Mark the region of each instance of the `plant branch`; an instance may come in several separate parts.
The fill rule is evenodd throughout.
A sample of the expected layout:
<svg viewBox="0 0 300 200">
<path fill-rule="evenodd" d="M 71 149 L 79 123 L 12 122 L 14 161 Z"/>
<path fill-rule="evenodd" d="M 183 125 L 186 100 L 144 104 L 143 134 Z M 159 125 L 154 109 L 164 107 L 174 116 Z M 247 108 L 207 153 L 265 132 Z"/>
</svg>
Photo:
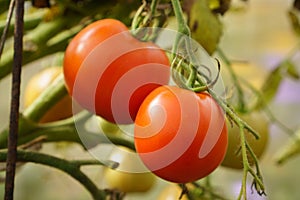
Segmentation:
<svg viewBox="0 0 300 200">
<path fill-rule="evenodd" d="M 52 107 L 60 100 L 67 95 L 68 95 L 64 82 L 63 76 L 61 73 L 49 86 L 41 93 L 33 103 L 29 105 L 29 106 L 25 111 L 24 109 L 23 115 L 29 119 L 35 122 L 39 121 L 48 110 Z"/>
<path fill-rule="evenodd" d="M 271 122 L 275 123 L 279 128 L 285 132 L 290 135 L 293 135 L 294 131 L 281 122 L 280 120 L 275 117 L 268 105 L 261 92 L 251 85 L 247 80 L 243 79 L 241 79 L 241 82 L 247 87 L 256 95 L 259 100 L 258 101 L 259 106 L 258 108 L 255 104 L 253 109 L 263 109 L 268 116 Z"/>
<path fill-rule="evenodd" d="M 229 72 L 231 78 L 235 87 L 236 87 L 238 95 L 238 106 L 237 108 L 239 112 L 246 112 L 246 110 L 244 98 L 244 94 L 239 82 L 238 78 L 232 67 L 232 64 L 223 51 L 219 48 L 218 47 L 217 51 L 219 55 L 225 63 Z"/>
<path fill-rule="evenodd" d="M 4 200 L 14 200 L 14 183 L 16 166 L 17 154 L 17 144 L 19 124 L 19 105 L 20 95 L 21 73 L 22 62 L 23 40 L 23 28 L 24 4 L 24 0 L 16 0 L 16 7 L 15 22 L 16 20 L 14 35 L 14 61 L 12 73 L 12 83 L 11 98 L 10 119 L 9 128 L 8 145 L 8 149 L 6 161 L 6 172 L 5 185 L 5 189 Z"/>
<path fill-rule="evenodd" d="M 180 33 L 177 33 L 173 46 L 172 53 L 175 54 L 177 53 L 179 45 L 181 42 L 182 37 L 185 36 L 189 37 L 191 36 L 191 32 L 184 18 L 183 10 L 182 9 L 179 0 L 171 0 L 173 8 L 177 23 L 178 31 Z M 190 45 L 189 47 L 187 43 L 187 50 L 190 50 Z M 188 41 L 185 41 L 189 43 L 189 38 Z M 174 59 L 173 57 L 172 59 Z"/>
<path fill-rule="evenodd" d="M 7 38 L 8 33 L 11 22 L 12 17 L 15 5 L 15 0 L 11 0 L 9 7 L 8 13 L 7 16 L 3 30 L 0 42 L 0 61 L 2 56 L 2 55 L 5 44 L 5 42 Z"/>
<path fill-rule="evenodd" d="M 87 160 L 81 161 L 70 161 L 60 158 L 59 158 L 46 154 L 35 152 L 23 150 L 18 150 L 17 153 L 17 161 L 20 162 L 31 162 L 44 165 L 58 169 L 66 173 L 72 177 L 80 183 L 89 191 L 92 196 L 94 200 L 105 200 L 106 194 L 107 193 L 103 190 L 98 189 L 98 187 L 91 181 L 89 177 L 84 174 L 80 169 L 81 166 L 86 165 L 95 164 L 99 165 L 103 165 L 104 164 L 98 161 Z M 8 152 L 5 150 L 1 150 L 0 153 L 0 161 L 3 162 L 6 160 Z"/>
</svg>

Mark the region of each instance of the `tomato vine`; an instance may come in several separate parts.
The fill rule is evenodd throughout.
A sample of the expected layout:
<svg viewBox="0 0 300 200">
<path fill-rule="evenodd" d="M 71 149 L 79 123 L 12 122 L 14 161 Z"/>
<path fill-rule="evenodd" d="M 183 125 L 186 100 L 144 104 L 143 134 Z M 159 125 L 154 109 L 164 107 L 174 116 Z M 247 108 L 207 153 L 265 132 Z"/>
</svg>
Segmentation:
<svg viewBox="0 0 300 200">
<path fill-rule="evenodd" d="M 123 21 L 128 27 L 131 23 L 130 33 L 140 41 L 155 41 L 159 33 L 159 28 L 164 27 L 171 15 L 175 16 L 177 27 L 176 38 L 169 53 L 170 60 L 172 77 L 178 87 L 198 93 L 202 92 L 209 93 L 223 110 L 231 124 L 238 127 L 240 139 L 239 143 L 243 166 L 243 175 L 238 199 L 247 199 L 247 182 L 249 173 L 253 179 L 252 185 L 259 195 L 266 195 L 264 182 L 258 159 L 247 140 L 245 134 L 249 132 L 254 139 L 260 139 L 260 134 L 238 115 L 242 113 L 249 113 L 255 110 L 265 110 L 270 120 L 292 136 L 292 141 L 288 149 L 279 154 L 276 162 L 283 163 L 288 158 L 300 152 L 298 131 L 295 135 L 294 131 L 287 127 L 276 118 L 268 107 L 268 103 L 272 100 L 283 78 L 283 71 L 295 79 L 299 79 L 299 75 L 293 64 L 289 62 L 290 56 L 277 66 L 270 74 L 262 90 L 265 94 L 252 87 L 247 81 L 238 78 L 231 66 L 231 62 L 219 47 L 215 49 L 218 56 L 224 61 L 237 92 L 237 105 L 233 105 L 213 90 L 223 66 L 216 58 L 216 68 L 218 72 L 215 78 L 211 77 L 211 69 L 204 65 L 198 65 L 195 53 L 198 49 L 194 49 L 191 40 L 193 33 L 197 32 L 198 21 L 192 25 L 186 19 L 184 8 L 179 0 L 162 1 L 154 0 L 150 2 L 142 0 L 140 8 L 138 3 L 130 1 L 124 1 L 115 5 L 117 1 L 96 3 L 92 1 L 59 1 L 46 11 L 40 10 L 34 14 L 29 14 L 22 18 L 24 2 L 20 0 L 12 0 L 5 24 L 0 24 L 0 28 L 3 32 L 0 45 L 0 79 L 4 78 L 12 72 L 13 76 L 13 86 L 11 120 L 9 128 L 2 131 L 0 135 L 0 162 L 7 160 L 7 199 L 12 199 L 14 172 L 14 166 L 16 162 L 33 162 L 56 168 L 63 171 L 81 183 L 90 193 L 93 199 L 105 199 L 108 195 L 113 199 L 122 199 L 123 195 L 116 191 L 98 188 L 79 168 L 85 165 L 104 165 L 110 168 L 117 168 L 119 163 L 108 160 L 102 163 L 97 160 L 67 160 L 25 149 L 29 146 L 49 142 L 68 141 L 78 143 L 87 150 L 101 143 L 110 143 L 123 146 L 136 150 L 134 141 L 123 135 L 106 135 L 100 136 L 87 129 L 82 130 L 89 135 L 90 146 L 86 146 L 78 134 L 78 123 L 85 123 L 94 115 L 87 111 L 83 111 L 70 118 L 43 124 L 37 123 L 45 113 L 68 93 L 62 76 L 58 78 L 27 108 L 19 114 L 18 102 L 20 97 L 20 74 L 21 66 L 48 55 L 64 52 L 71 39 L 86 26 L 100 19 L 106 18 L 127 19 Z M 208 178 L 206 184 L 204 188 L 196 182 L 191 183 L 203 192 L 207 192 L 211 199 L 224 199 L 213 191 Z M 242 86 L 249 88 L 257 98 L 256 104 L 252 107 L 247 107 L 244 92 Z M 13 24 L 16 28 L 14 48 L 9 47 L 3 52 L 5 40 L 13 33 L 9 30 Z M 219 12 L 223 15 L 228 9 L 228 4 L 224 5 L 220 3 L 218 8 L 213 7 L 212 12 Z M 194 198 L 189 193 L 190 188 L 182 184 L 182 194 L 187 193 L 189 198 Z M 14 1 L 16 5 L 16 20 L 11 22 Z M 294 28 L 298 30 L 297 23 L 294 13 L 290 12 L 290 16 L 293 20 Z M 217 36 L 221 27 L 214 27 Z M 212 24 L 218 24 L 215 18 L 211 18 Z M 187 2 L 191 4 L 200 3 L 195 0 Z M 276 88 L 270 88 L 271 83 L 276 83 Z M 133 18 L 128 17 L 135 11 Z M 122 9 L 125 3 L 128 9 Z M 219 39 L 214 37 L 214 43 Z M 214 45 L 208 51 L 214 50 Z M 23 24 L 25 33 L 23 38 Z M 250 163 L 250 158 L 255 164 Z"/>
</svg>

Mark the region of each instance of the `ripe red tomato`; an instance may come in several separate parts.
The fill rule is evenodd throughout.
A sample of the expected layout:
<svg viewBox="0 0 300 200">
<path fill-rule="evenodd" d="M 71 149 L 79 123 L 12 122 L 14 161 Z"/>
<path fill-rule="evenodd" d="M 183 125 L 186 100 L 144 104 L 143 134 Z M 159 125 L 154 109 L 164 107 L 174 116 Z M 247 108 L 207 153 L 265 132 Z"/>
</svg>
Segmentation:
<svg viewBox="0 0 300 200">
<path fill-rule="evenodd" d="M 194 181 L 206 176 L 216 169 L 224 158 L 227 146 L 227 129 L 224 114 L 219 106 L 211 96 L 207 93 L 195 93 L 191 91 L 172 86 L 161 86 L 150 93 L 143 102 L 138 112 L 135 122 L 134 137 L 136 149 L 141 159 L 148 168 L 150 170 L 159 177 L 172 182 L 183 183 Z"/>
<path fill-rule="evenodd" d="M 66 49 L 64 61 L 64 73 L 66 85 L 69 92 L 73 97 L 81 106 L 111 122 L 122 124 L 133 123 L 139 107 L 143 100 L 151 91 L 157 87 L 168 83 L 170 74 L 170 66 L 168 58 L 163 50 L 156 45 L 150 42 L 142 42 L 133 37 L 123 23 L 117 20 L 111 19 L 102 19 L 91 24 L 78 33 L 72 40 Z"/>
</svg>

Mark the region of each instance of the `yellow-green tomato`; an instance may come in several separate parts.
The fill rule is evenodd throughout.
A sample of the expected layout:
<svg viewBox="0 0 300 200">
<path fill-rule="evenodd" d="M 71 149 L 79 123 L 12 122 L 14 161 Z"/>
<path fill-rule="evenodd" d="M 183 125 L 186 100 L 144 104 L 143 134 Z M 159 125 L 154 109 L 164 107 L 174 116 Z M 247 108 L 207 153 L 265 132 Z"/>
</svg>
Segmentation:
<svg viewBox="0 0 300 200">
<path fill-rule="evenodd" d="M 103 173 L 104 177 L 104 181 L 107 187 L 112 189 L 116 189 L 120 191 L 128 193 L 139 192 L 145 192 L 151 189 L 156 182 L 156 178 L 151 172 L 145 171 L 146 169 L 139 160 L 137 156 L 134 151 L 124 147 L 120 147 L 114 151 L 110 156 L 110 160 L 112 160 L 119 163 L 119 167 L 116 169 L 105 168 Z"/>
<path fill-rule="evenodd" d="M 181 194 L 182 190 L 177 184 L 171 184 L 167 186 L 160 192 L 160 193 L 157 200 L 178 200 Z M 188 200 L 187 195 L 183 195 L 181 199 L 182 200 Z"/>
<path fill-rule="evenodd" d="M 180 198 L 182 191 L 182 190 L 179 186 L 179 185 L 172 183 L 171 183 L 168 185 L 160 192 L 158 197 L 157 200 L 177 200 Z M 191 184 L 186 184 L 187 187 L 192 197 L 192 199 L 199 200 L 207 200 L 208 198 L 204 196 L 204 193 L 194 193 L 194 191 L 192 191 L 196 188 Z M 183 196 L 182 194 L 181 200 L 189 200 L 186 194 L 184 194 Z"/>
<path fill-rule="evenodd" d="M 266 70 L 264 68 L 260 67 L 254 63 L 248 62 L 232 62 L 231 66 L 237 76 L 238 79 L 244 79 L 255 88 L 258 89 L 263 85 L 264 81 L 268 74 Z M 228 85 L 233 84 L 231 77 L 228 70 L 221 70 L 222 80 L 224 81 L 225 85 Z M 243 87 L 243 83 L 241 86 Z"/>
<path fill-rule="evenodd" d="M 110 122 L 106 120 L 101 117 L 98 117 L 99 120 L 100 130 L 102 132 L 105 134 L 115 134 L 119 132 L 120 130 L 120 129 L 117 124 Z"/>
<path fill-rule="evenodd" d="M 260 138 L 256 139 L 250 132 L 245 131 L 245 138 L 255 154 L 257 158 L 260 158 L 265 151 L 268 143 L 269 137 L 269 125 L 267 117 L 261 112 L 255 110 L 255 112 L 244 114 L 246 115 L 239 115 L 243 120 L 251 126 L 254 130 L 260 134 Z M 227 167 L 235 169 L 242 169 L 243 167 L 242 157 L 240 149 L 241 145 L 240 138 L 240 129 L 234 124 L 230 124 L 227 120 L 228 134 L 228 146 L 226 154 L 224 159 L 221 165 Z M 251 166 L 254 164 L 254 161 L 248 152 L 248 160 Z"/>
<path fill-rule="evenodd" d="M 58 75 L 62 73 L 62 68 L 57 66 L 52 67 L 46 68 L 35 74 L 31 77 L 27 85 L 26 86 L 24 93 L 24 107 L 26 108 L 53 82 Z M 73 115 L 72 110 L 72 101 L 70 96 L 68 95 L 67 95 L 63 98 L 55 105 L 50 109 L 45 114 L 40 121 L 41 122 L 43 123 L 48 122 L 59 120 L 67 118 Z"/>
</svg>

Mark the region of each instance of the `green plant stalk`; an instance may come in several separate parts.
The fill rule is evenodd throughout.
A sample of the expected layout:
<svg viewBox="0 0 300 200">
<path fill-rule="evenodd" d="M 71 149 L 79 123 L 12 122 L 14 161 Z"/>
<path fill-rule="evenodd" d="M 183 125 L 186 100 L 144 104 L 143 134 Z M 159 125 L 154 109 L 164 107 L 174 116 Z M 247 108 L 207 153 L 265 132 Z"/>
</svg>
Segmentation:
<svg viewBox="0 0 300 200">
<path fill-rule="evenodd" d="M 293 130 L 288 127 L 275 117 L 264 98 L 263 94 L 249 83 L 247 80 L 243 79 L 241 79 L 241 82 L 253 92 L 257 97 L 259 99 L 252 109 L 250 107 L 249 111 L 263 109 L 269 118 L 269 119 L 271 122 L 276 124 L 279 128 L 285 132 L 290 135 L 293 135 Z M 258 106 L 259 105 L 261 106 Z"/>
<path fill-rule="evenodd" d="M 147 24 L 145 25 L 150 24 L 148 23 L 152 20 L 153 16 L 155 16 L 156 9 L 159 2 L 159 0 L 152 0 L 151 3 L 150 7 L 150 11 L 148 15 L 144 18 L 143 23 L 143 24 Z"/>
<path fill-rule="evenodd" d="M 262 178 L 258 164 L 258 160 L 256 156 L 251 148 L 247 143 L 246 139 L 245 138 L 245 129 L 244 125 L 242 121 L 238 122 L 238 124 L 240 130 L 240 141 L 241 149 L 243 164 L 243 177 L 241 189 L 238 198 L 239 200 L 243 198 L 245 200 L 247 199 L 247 190 L 246 192 L 247 184 L 247 176 L 248 172 L 252 175 L 254 179 L 253 183 L 255 184 L 255 188 L 259 194 L 265 194 L 264 189 L 265 191 L 264 185 L 262 181 Z M 256 169 L 256 174 L 254 171 L 251 167 L 249 163 L 247 152 L 249 152 L 255 163 Z"/>
<path fill-rule="evenodd" d="M 241 200 L 243 198 L 245 200 L 247 199 L 247 189 L 246 191 L 247 183 L 247 176 L 249 168 L 249 164 L 247 156 L 247 151 L 245 141 L 244 128 L 243 124 L 239 123 L 240 135 L 240 141 L 241 149 L 243 164 L 243 176 L 241 189 L 238 198 L 238 200 Z"/>
<path fill-rule="evenodd" d="M 280 149 L 276 152 L 275 156 L 275 160 L 276 164 L 283 164 L 290 159 L 300 154 L 300 129 L 298 129 Z"/>
<path fill-rule="evenodd" d="M 179 0 L 171 0 L 173 8 L 177 23 L 178 31 L 181 34 L 177 34 L 175 41 L 173 45 L 173 47 L 172 52 L 176 54 L 176 53 L 178 49 L 178 45 L 180 44 L 180 41 L 182 37 L 181 33 L 182 34 L 188 36 L 188 37 L 191 36 L 191 32 L 189 28 L 189 27 L 185 21 L 184 16 Z"/>
<path fill-rule="evenodd" d="M 45 10 L 39 10 L 32 13 L 28 14 L 24 16 L 24 30 L 25 32 L 34 28 L 41 22 L 45 13 Z M 0 20 L 0 33 L 2 33 L 6 24 L 6 20 Z M 10 29 L 8 36 L 12 35 L 13 31 L 14 23 L 15 25 L 14 21 L 12 21 L 9 27 L 9 31 Z"/>
<path fill-rule="evenodd" d="M 69 23 L 71 23 L 70 19 L 66 16 L 67 17 L 58 17 L 55 19 L 47 22 L 43 22 L 41 23 L 34 29 L 29 32 L 24 37 L 24 39 L 25 45 L 27 41 L 28 42 L 33 43 L 33 45 L 38 46 L 36 47 L 42 46 L 52 37 L 59 33 L 60 31 L 64 29 L 65 26 Z M 76 18 L 75 19 L 77 22 Z"/>
<path fill-rule="evenodd" d="M 244 94 L 239 82 L 238 78 L 232 67 L 232 65 L 230 61 L 224 53 L 219 47 L 217 50 L 217 51 L 219 55 L 225 63 L 226 65 L 231 78 L 237 90 L 238 96 L 238 105 L 237 110 L 242 113 L 248 112 L 247 111 L 247 107 L 246 109 L 244 98 Z"/>
<path fill-rule="evenodd" d="M 265 195 L 265 188 L 263 182 L 262 174 L 261 174 L 259 166 L 258 159 L 254 152 L 246 140 L 246 145 L 247 151 L 251 154 L 249 155 L 253 158 L 255 165 L 256 172 L 249 166 L 249 172 L 254 178 L 252 185 L 254 185 L 254 186 L 256 190 L 259 195 Z"/>
<path fill-rule="evenodd" d="M 29 50 L 24 50 L 23 53 L 23 65 L 27 64 L 43 57 L 49 55 L 59 52 L 64 51 L 67 46 L 69 39 L 73 37 L 84 25 L 80 24 L 65 32 L 65 34 L 59 36 L 62 36 L 58 38 L 56 36 L 56 41 L 52 41 L 49 46 L 45 45 L 44 45 L 35 51 L 33 52 Z M 11 73 L 11 68 L 13 61 L 12 59 L 13 51 L 12 49 L 8 49 L 7 51 L 3 53 L 0 64 L 0 80 L 6 76 L 10 73 Z"/>
<path fill-rule="evenodd" d="M 64 82 L 63 75 L 61 74 L 54 80 L 52 84 L 43 91 L 31 105 L 25 110 L 24 109 L 23 115 L 29 119 L 36 122 L 40 120 L 47 111 L 52 107 L 60 100 L 67 95 L 68 95 Z"/>
<path fill-rule="evenodd" d="M 10 3 L 9 8 L 7 14 L 6 21 L 5 19 L 5 24 L 2 31 L 1 35 L 0 44 L 0 61 L 1 59 L 5 45 L 5 42 L 8 36 L 9 31 L 9 27 L 11 23 L 12 17 L 14 12 L 15 4 L 15 0 L 12 0 Z"/>
<path fill-rule="evenodd" d="M 191 47 L 191 42 L 189 38 L 191 37 L 191 32 L 189 27 L 184 18 L 183 9 L 182 11 L 181 5 L 179 0 L 171 0 L 173 7 L 174 13 L 176 18 L 178 30 L 177 29 L 178 32 L 175 39 L 172 50 L 173 55 L 172 59 L 173 61 L 176 57 L 177 51 L 178 51 L 178 47 L 182 40 L 184 36 L 186 36 L 185 41 L 186 48 L 188 55 L 191 60 L 191 65 L 190 67 L 189 65 L 190 71 L 187 83 L 188 88 L 192 89 L 192 90 L 197 92 L 202 91 L 207 89 L 205 82 L 202 80 L 202 76 L 197 79 L 197 71 L 193 66 L 194 64 L 194 67 L 196 63 L 196 59 Z M 199 88 L 193 89 L 194 85 L 197 80 L 200 85 L 200 91 Z"/>
<path fill-rule="evenodd" d="M 37 126 L 33 123 L 39 121 L 45 113 L 61 99 L 66 95 L 67 95 L 67 93 L 62 76 L 59 76 L 59 77 L 55 79 L 51 85 L 44 91 L 43 92 L 23 113 L 24 118 L 28 120 L 21 121 L 25 123 L 26 124 L 20 124 L 19 133 L 19 139 L 20 139 L 29 132 L 33 130 Z M 6 147 L 6 143 L 8 134 L 8 130 L 6 128 L 0 135 L 0 148 L 2 148 Z"/>
<path fill-rule="evenodd" d="M 85 129 L 83 130 L 78 130 L 78 126 L 82 126 L 74 123 L 82 123 L 72 118 L 56 122 L 41 125 L 37 128 L 26 135 L 20 138 L 19 139 L 19 145 L 25 144 L 37 138 L 42 137 L 44 138 L 43 142 L 55 142 L 62 141 L 75 142 L 88 149 L 93 147 L 101 143 L 102 144 L 106 143 L 107 144 L 112 144 L 125 146 L 131 149 L 135 150 L 135 147 L 133 141 L 126 139 L 122 136 L 106 135 L 101 135 L 90 131 Z M 84 131 L 85 135 L 85 141 L 82 141 L 79 135 L 78 131 Z M 83 124 L 86 121 L 82 121 Z"/>
<path fill-rule="evenodd" d="M 81 166 L 84 165 L 96 164 L 94 161 L 82 161 L 84 162 L 76 161 L 70 161 L 60 158 L 55 157 L 50 155 L 36 152 L 28 151 L 19 149 L 17 152 L 17 161 L 20 162 L 31 162 L 44 165 L 55 168 L 64 172 L 72 177 L 83 185 L 90 193 L 94 200 L 105 200 L 106 198 L 106 192 L 102 190 L 101 190 L 92 182 L 90 178 L 83 173 L 80 169 Z M 7 150 L 1 150 L 0 153 L 0 160 L 1 162 L 5 162 L 7 155 Z M 99 163 L 96 163 L 100 165 L 103 163 L 97 162 Z"/>
<path fill-rule="evenodd" d="M 24 110 L 23 115 L 24 119 L 19 132 L 19 141 L 18 145 L 21 145 L 27 143 L 36 138 L 41 136 L 45 136 L 45 142 L 68 141 L 72 142 L 76 142 L 84 146 L 78 134 L 78 131 L 75 123 L 85 122 L 92 114 L 80 113 L 75 116 L 61 121 L 43 124 L 38 124 L 33 122 L 38 122 L 45 113 L 53 106 L 64 97 L 67 93 L 62 75 L 55 79 L 51 85 L 39 96 L 37 98 L 28 108 Z M 82 130 L 89 134 L 91 143 L 88 145 L 94 146 L 100 143 L 100 142 L 105 143 L 110 142 L 116 144 L 125 146 L 133 149 L 135 148 L 133 142 L 121 137 L 117 136 L 107 136 L 107 138 L 103 136 L 102 137 L 97 134 L 90 132 L 87 130 Z M 8 133 L 6 128 L 0 135 L 0 148 L 5 148 L 7 144 L 7 135 Z"/>
<path fill-rule="evenodd" d="M 230 117 L 238 126 L 240 128 L 241 138 L 242 155 L 244 168 L 244 174 L 243 176 L 241 190 L 239 196 L 240 200 L 243 196 L 246 200 L 246 188 L 247 176 L 248 172 L 253 176 L 255 180 L 259 185 L 261 190 L 264 191 L 264 186 L 261 180 L 253 171 L 250 167 L 247 156 L 247 152 L 246 141 L 244 133 L 244 130 L 248 130 L 257 140 L 261 136 L 254 130 L 233 111 L 231 107 L 220 98 L 214 91 L 207 87 L 203 89 L 208 91 L 221 107 L 225 111 L 226 115 Z M 191 36 L 189 28 L 184 19 L 182 11 L 180 4 L 178 0 L 172 0 L 172 3 L 178 25 L 178 32 L 190 37 Z M 191 81 L 195 83 L 196 80 L 201 86 L 205 86 L 204 81 L 203 83 L 202 77 L 196 76 L 189 74 L 189 81 L 187 86 L 189 89 L 189 85 L 191 85 Z M 182 35 L 178 34 L 177 35 L 172 51 L 173 55 L 173 62 L 176 58 L 176 54 L 180 40 L 182 39 Z M 188 40 L 185 41 L 186 48 L 188 52 L 188 56 L 190 56 L 192 62 L 190 63 L 194 64 L 194 60 L 195 60 L 193 52 L 191 52 L 190 44 Z M 191 67 L 187 72 L 191 73 L 190 69 L 195 73 L 195 68 L 191 69 Z M 255 162 L 259 162 L 255 158 L 257 157 L 254 157 Z M 191 77 L 196 77 L 192 81 Z"/>
<path fill-rule="evenodd" d="M 152 0 L 150 6 L 150 10 L 147 6 L 147 1 L 142 1 L 142 4 L 135 13 L 131 24 L 131 28 L 130 30 L 132 35 L 142 41 L 154 41 L 157 39 L 158 33 L 161 30 L 157 27 L 162 27 L 165 23 L 167 19 L 166 17 L 162 17 L 161 13 L 157 13 L 157 7 L 159 3 L 159 0 Z M 145 31 L 144 27 L 148 30 Z M 147 28 L 151 28 L 151 30 L 147 29 Z"/>
</svg>

